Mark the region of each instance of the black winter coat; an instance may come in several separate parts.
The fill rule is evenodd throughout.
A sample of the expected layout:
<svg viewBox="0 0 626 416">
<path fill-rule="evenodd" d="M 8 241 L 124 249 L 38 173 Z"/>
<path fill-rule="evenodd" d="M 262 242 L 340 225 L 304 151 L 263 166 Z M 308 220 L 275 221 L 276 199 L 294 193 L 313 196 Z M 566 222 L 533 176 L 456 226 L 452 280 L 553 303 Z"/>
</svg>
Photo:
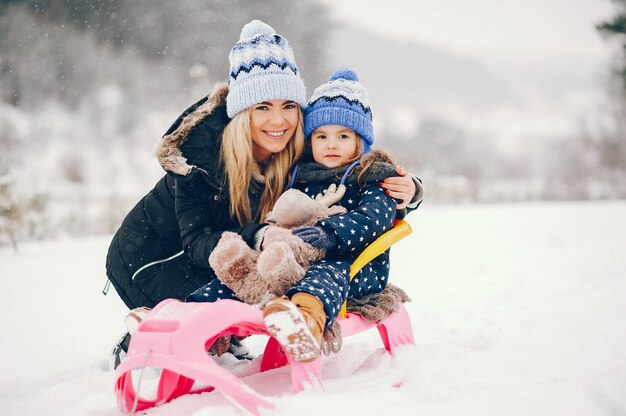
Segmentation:
<svg viewBox="0 0 626 416">
<path fill-rule="evenodd" d="M 208 258 L 224 230 L 238 232 L 250 246 L 254 246 L 254 235 L 263 224 L 249 224 L 243 226 L 230 217 L 228 192 L 223 171 L 218 163 L 222 132 L 229 120 L 226 114 L 225 102 L 228 88 L 225 84 L 219 84 L 212 93 L 186 110 L 167 131 L 157 152 L 159 161 L 167 173 L 148 194 L 144 196 L 128 214 L 111 242 L 106 259 L 106 269 L 108 278 L 127 306 L 131 309 L 140 306 L 152 307 L 166 298 L 184 299 L 192 292 L 216 277 L 208 263 Z M 252 205 L 257 207 L 264 185 L 252 180 L 249 195 Z"/>
</svg>

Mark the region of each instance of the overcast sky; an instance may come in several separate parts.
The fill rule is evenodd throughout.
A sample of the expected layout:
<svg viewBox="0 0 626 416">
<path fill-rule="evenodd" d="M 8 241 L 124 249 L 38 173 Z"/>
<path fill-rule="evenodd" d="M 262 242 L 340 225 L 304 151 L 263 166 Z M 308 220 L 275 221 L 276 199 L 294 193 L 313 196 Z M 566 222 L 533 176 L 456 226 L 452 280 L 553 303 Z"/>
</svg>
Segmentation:
<svg viewBox="0 0 626 416">
<path fill-rule="evenodd" d="M 610 0 L 417 0 L 343 0 L 339 2 L 332 0 L 324 0 L 338 17 L 386 35 L 413 40 L 420 43 L 440 47 L 448 51 L 482 58 L 487 66 L 503 60 L 518 62 L 537 62 L 546 59 L 550 61 L 561 58 L 576 59 L 589 63 L 607 58 L 610 50 L 594 28 L 595 23 L 613 15 L 615 8 Z"/>
<path fill-rule="evenodd" d="M 559 139 L 580 131 L 581 124 L 594 125 L 606 112 L 607 92 L 611 58 L 619 48 L 619 44 L 608 42 L 598 34 L 595 25 L 613 16 L 617 10 L 611 0 L 383 0 L 344 0 L 340 2 L 321 0 L 328 3 L 336 18 L 381 34 L 403 39 L 477 61 L 491 72 L 493 78 L 501 81 L 520 98 L 519 103 L 502 103 L 487 112 L 475 107 L 452 104 L 440 111 L 446 118 L 458 122 L 477 134 L 484 132 L 496 132 L 504 150 L 515 152 L 535 141 L 540 144 L 547 138 Z"/>
</svg>

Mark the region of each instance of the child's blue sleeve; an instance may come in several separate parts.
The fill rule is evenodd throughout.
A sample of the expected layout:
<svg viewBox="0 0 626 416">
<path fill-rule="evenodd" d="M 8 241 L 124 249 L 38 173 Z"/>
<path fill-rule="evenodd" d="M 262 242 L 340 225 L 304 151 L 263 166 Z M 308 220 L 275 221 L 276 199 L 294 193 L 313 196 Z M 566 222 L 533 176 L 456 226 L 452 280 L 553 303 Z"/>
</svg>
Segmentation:
<svg viewBox="0 0 626 416">
<path fill-rule="evenodd" d="M 335 235 L 337 243 L 335 247 L 329 250 L 328 255 L 357 255 L 381 235 L 392 227 L 396 212 L 396 202 L 390 197 L 386 195 L 381 187 L 374 185 L 369 185 L 361 191 L 361 198 L 356 208 L 344 214 L 337 215 L 318 221 L 317 225 L 321 226 Z"/>
</svg>

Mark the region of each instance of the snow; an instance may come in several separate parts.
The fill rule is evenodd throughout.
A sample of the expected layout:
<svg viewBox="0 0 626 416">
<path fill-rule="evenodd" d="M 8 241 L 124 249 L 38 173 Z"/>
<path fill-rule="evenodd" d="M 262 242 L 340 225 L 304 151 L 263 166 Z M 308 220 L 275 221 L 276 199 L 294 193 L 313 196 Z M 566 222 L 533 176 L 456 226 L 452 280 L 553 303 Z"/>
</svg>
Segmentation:
<svg viewBox="0 0 626 416">
<path fill-rule="evenodd" d="M 291 415 L 345 414 L 444 415 L 626 415 L 626 241 L 626 201 L 579 203 L 530 203 L 510 205 L 424 206 L 408 218 L 415 232 L 392 250 L 392 282 L 408 291 L 413 301 L 407 305 L 418 345 L 401 347 L 393 357 L 383 353 L 376 330 L 345 339 L 342 352 L 324 359 L 325 391 L 310 389 L 296 395 L 291 394 L 286 368 L 247 377 L 246 381 L 276 405 L 276 414 Z M 23 244 L 17 253 L 8 248 L 0 251 L 0 272 L 3 284 L 0 323 L 4 334 L 0 343 L 0 413 L 4 415 L 119 415 L 113 391 L 114 373 L 107 371 L 107 353 L 122 332 L 126 309 L 113 290 L 105 297 L 100 293 L 105 282 L 104 261 L 110 236 Z M 187 414 L 197 416 L 241 414 L 219 392 L 184 397 L 145 413 L 149 415 Z M 263 339 L 246 341 L 257 351 Z"/>
</svg>

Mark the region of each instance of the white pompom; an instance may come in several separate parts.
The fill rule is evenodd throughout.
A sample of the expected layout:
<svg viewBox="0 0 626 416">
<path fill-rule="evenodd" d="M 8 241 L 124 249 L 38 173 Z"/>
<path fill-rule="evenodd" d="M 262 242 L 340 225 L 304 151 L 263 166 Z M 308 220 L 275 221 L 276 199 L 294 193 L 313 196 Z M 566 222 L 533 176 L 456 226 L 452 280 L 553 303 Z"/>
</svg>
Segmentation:
<svg viewBox="0 0 626 416">
<path fill-rule="evenodd" d="M 254 20 L 243 26 L 239 40 L 249 39 L 254 37 L 260 35 L 272 36 L 276 34 L 275 30 L 270 26 L 263 22 L 259 20 Z"/>
</svg>

